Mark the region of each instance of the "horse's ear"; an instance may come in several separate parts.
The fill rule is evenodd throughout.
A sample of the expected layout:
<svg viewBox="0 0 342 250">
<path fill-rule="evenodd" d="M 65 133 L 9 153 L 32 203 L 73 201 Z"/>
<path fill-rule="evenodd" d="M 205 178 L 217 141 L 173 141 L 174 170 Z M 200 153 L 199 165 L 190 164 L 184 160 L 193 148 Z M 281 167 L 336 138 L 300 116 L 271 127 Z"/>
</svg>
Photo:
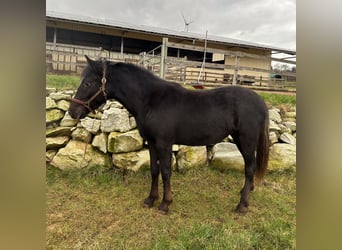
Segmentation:
<svg viewBox="0 0 342 250">
<path fill-rule="evenodd" d="M 98 62 L 91 59 L 86 55 L 85 56 L 85 57 L 87 61 L 88 65 L 90 65 L 94 72 L 98 73 L 99 74 L 103 74 L 100 72 L 102 72 L 101 68 L 101 64 L 98 63 Z"/>
<path fill-rule="evenodd" d="M 86 54 L 85 57 L 87 61 L 87 63 L 91 65 L 94 61 L 90 59 Z"/>
</svg>

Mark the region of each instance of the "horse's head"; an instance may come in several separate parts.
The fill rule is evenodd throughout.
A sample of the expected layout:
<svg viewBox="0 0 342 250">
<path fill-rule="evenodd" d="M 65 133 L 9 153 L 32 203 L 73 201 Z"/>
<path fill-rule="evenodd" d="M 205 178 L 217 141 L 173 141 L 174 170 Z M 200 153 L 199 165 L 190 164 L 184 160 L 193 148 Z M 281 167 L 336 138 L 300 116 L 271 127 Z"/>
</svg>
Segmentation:
<svg viewBox="0 0 342 250">
<path fill-rule="evenodd" d="M 105 103 L 107 98 L 106 93 L 106 74 L 107 62 L 99 60 L 95 61 L 91 60 L 89 57 L 85 56 L 87 60 L 87 65 L 83 72 L 81 77 L 81 81 L 80 85 L 77 90 L 75 96 L 71 99 L 71 103 L 68 111 L 72 118 L 77 119 L 81 119 L 85 117 L 89 112 L 93 112 L 104 103 Z"/>
</svg>

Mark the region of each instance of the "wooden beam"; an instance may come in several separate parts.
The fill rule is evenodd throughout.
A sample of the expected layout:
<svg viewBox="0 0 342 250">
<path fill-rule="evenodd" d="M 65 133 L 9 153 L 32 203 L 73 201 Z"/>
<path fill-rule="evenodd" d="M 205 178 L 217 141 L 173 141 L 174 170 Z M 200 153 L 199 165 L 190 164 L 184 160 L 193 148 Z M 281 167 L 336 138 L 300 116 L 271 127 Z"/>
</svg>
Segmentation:
<svg viewBox="0 0 342 250">
<path fill-rule="evenodd" d="M 202 63 L 200 62 L 179 60 L 175 60 L 173 57 L 172 59 L 168 59 L 167 62 L 168 65 L 183 65 L 187 67 L 200 67 Z M 235 70 L 236 65 L 231 65 L 212 63 L 207 63 L 207 68 L 216 69 L 222 69 L 220 70 L 228 69 Z M 244 66 L 239 65 L 239 70 L 253 71 L 267 73 L 272 73 L 270 70 L 266 69 L 257 68 Z"/>
<path fill-rule="evenodd" d="M 285 63 L 290 64 L 296 65 L 296 61 L 292 61 L 278 58 L 273 58 L 272 56 L 271 60 L 274 61 Z"/>
<path fill-rule="evenodd" d="M 237 51 L 231 51 L 219 49 L 212 48 L 208 47 L 210 48 L 207 48 L 207 52 L 212 53 L 216 53 L 237 57 L 235 56 L 242 57 L 246 57 L 264 60 L 266 60 L 270 57 L 268 56 L 263 56 L 249 53 Z M 171 42 L 168 42 L 167 46 L 170 47 L 180 49 L 190 50 L 204 52 L 204 47 L 200 46 L 183 44 Z"/>
</svg>

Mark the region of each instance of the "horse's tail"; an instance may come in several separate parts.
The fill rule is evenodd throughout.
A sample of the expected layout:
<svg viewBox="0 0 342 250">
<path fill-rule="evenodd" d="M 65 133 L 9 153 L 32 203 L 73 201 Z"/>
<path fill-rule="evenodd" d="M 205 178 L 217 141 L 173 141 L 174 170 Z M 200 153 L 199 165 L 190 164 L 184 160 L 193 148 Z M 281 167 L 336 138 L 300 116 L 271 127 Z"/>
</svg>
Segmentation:
<svg viewBox="0 0 342 250">
<path fill-rule="evenodd" d="M 269 122 L 268 115 L 265 120 L 264 126 L 262 130 L 261 131 L 258 142 L 256 156 L 256 168 L 255 175 L 257 179 L 261 181 L 263 178 L 267 168 L 269 156 Z"/>
</svg>

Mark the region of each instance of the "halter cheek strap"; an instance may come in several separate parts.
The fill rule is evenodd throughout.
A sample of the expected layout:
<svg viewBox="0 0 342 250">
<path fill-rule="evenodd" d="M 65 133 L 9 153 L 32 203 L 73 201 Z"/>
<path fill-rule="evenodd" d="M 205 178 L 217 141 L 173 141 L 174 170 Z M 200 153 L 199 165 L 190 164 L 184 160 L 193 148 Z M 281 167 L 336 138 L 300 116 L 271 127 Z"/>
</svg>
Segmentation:
<svg viewBox="0 0 342 250">
<path fill-rule="evenodd" d="M 85 101 L 80 100 L 76 98 L 71 98 L 70 101 L 73 102 L 83 105 L 86 108 L 91 112 L 95 114 L 95 110 L 93 110 L 90 106 L 91 102 L 100 94 L 102 93 L 105 99 L 106 102 L 107 100 L 107 94 L 105 91 L 106 81 L 107 83 L 106 77 L 106 73 L 107 65 L 105 60 L 103 60 L 103 75 L 101 81 L 101 86 L 99 89 L 89 100 Z"/>
</svg>

